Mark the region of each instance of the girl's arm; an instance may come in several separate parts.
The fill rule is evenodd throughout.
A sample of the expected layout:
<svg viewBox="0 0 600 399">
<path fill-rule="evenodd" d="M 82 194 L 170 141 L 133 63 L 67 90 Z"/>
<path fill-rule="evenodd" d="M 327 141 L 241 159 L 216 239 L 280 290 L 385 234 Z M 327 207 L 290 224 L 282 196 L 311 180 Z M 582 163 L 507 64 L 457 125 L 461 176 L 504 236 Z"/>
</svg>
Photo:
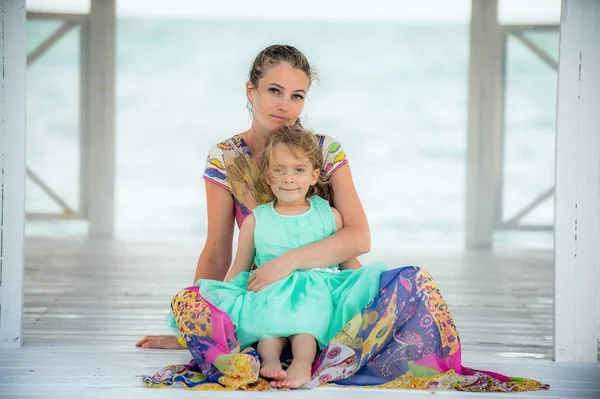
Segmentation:
<svg viewBox="0 0 600 399">
<path fill-rule="evenodd" d="M 199 279 L 209 279 L 223 281 L 231 264 L 232 252 L 232 246 L 234 227 L 234 202 L 231 193 L 226 189 L 209 181 L 205 182 L 207 202 L 208 228 L 206 242 L 198 261 L 194 279 L 194 283 Z"/>
<path fill-rule="evenodd" d="M 249 214 L 245 219 L 241 225 L 238 240 L 238 246 L 234 262 L 230 270 L 225 279 L 226 282 L 228 282 L 240 273 L 250 270 L 255 253 L 254 240 L 255 219 L 253 214 Z"/>
</svg>

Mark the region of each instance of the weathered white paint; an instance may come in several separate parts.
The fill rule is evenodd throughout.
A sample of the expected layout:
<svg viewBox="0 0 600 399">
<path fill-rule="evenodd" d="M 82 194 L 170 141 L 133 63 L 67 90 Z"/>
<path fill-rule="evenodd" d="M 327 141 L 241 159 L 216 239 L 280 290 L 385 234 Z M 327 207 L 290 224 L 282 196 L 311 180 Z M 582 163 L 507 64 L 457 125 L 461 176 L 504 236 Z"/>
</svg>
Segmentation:
<svg viewBox="0 0 600 399">
<path fill-rule="evenodd" d="M 88 22 L 83 24 L 81 65 L 84 69 L 82 73 L 81 105 L 84 117 L 81 122 L 81 137 L 82 187 L 84 200 L 80 205 L 89 222 L 89 235 L 101 237 L 111 237 L 114 232 L 115 172 L 115 84 L 116 66 L 115 61 L 116 37 L 115 0 L 92 0 Z"/>
<path fill-rule="evenodd" d="M 556 151 L 555 240 L 555 360 L 562 362 L 597 362 L 597 295 L 597 282 L 600 265 L 600 12 L 600 2 L 596 0 L 563 0 L 560 46 Z"/>
<path fill-rule="evenodd" d="M 1 289 L 0 296 L 0 347 L 19 347 L 22 343 L 24 252 L 25 180 L 25 131 L 26 107 L 25 94 L 26 47 L 25 25 L 26 21 L 25 0 L 0 0 L 0 61 L 3 65 L 0 77 L 0 237 Z"/>
<path fill-rule="evenodd" d="M 497 18 L 498 0 L 473 0 L 470 36 L 469 93 L 468 108 L 467 159 L 466 205 L 465 214 L 466 220 L 466 249 L 491 249 L 494 230 L 501 220 L 503 136 L 503 65 L 504 39 Z"/>
</svg>

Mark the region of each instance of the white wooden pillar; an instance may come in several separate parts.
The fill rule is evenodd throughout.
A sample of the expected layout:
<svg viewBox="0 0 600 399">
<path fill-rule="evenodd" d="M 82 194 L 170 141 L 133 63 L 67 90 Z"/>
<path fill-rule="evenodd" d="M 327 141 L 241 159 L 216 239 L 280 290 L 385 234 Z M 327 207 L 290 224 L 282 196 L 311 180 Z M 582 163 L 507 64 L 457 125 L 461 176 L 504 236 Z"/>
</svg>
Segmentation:
<svg viewBox="0 0 600 399">
<path fill-rule="evenodd" d="M 482 249 L 487 250 L 492 248 L 493 233 L 501 218 L 503 143 L 503 77 L 504 71 L 503 62 L 504 40 L 498 20 L 498 0 L 472 0 L 472 10 L 470 30 L 470 49 L 467 142 L 467 167 L 465 227 L 466 248 L 470 250 Z"/>
<path fill-rule="evenodd" d="M 597 362 L 597 296 L 599 292 L 597 285 L 600 261 L 600 0 L 563 0 L 560 37 L 556 150 L 555 239 L 554 358 L 560 362 Z"/>
<path fill-rule="evenodd" d="M 114 233 L 115 183 L 115 110 L 116 84 L 115 80 L 116 70 L 116 23 L 115 0 L 91 0 L 89 20 L 82 25 L 81 66 L 81 96 L 82 118 L 81 122 L 82 186 L 82 209 L 89 222 L 89 235 L 96 237 L 112 237 Z"/>
<path fill-rule="evenodd" d="M 24 252 L 25 202 L 25 132 L 26 108 L 25 93 L 26 61 L 26 17 L 25 0 L 0 0 L 0 63 L 2 63 L 2 74 L 0 74 L 0 245 L 0 347 L 20 347 L 22 343 Z"/>
</svg>

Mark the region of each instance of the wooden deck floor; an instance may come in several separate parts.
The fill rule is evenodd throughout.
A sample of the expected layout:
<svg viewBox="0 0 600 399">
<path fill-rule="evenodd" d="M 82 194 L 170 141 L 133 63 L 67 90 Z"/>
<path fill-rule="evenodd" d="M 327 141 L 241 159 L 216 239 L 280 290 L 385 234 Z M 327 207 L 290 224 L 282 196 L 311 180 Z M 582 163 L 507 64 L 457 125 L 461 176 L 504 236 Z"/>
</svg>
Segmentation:
<svg viewBox="0 0 600 399">
<path fill-rule="evenodd" d="M 186 363 L 190 357 L 186 351 L 162 351 L 135 349 L 134 343 L 145 334 L 168 333 L 163 323 L 170 299 L 179 289 L 191 283 L 196 259 L 203 243 L 159 243 L 29 239 L 26 249 L 24 348 L 16 350 L 0 349 L 0 397 L 109 397 L 118 398 L 139 397 L 188 397 L 201 395 L 231 397 L 240 393 L 211 393 L 189 392 L 182 389 L 154 390 L 144 388 L 139 376 L 151 373 L 168 364 Z M 464 364 L 474 368 L 494 370 L 505 374 L 533 378 L 551 384 L 551 391 L 513 394 L 507 396 L 563 398 L 600 398 L 600 365 L 560 364 L 552 362 L 552 302 L 553 275 L 551 254 L 542 252 L 512 253 L 398 253 L 374 253 L 365 257 L 364 261 L 383 260 L 392 267 L 416 264 L 429 270 L 437 281 L 453 314 L 461 336 Z M 428 392 L 370 390 L 335 388 L 319 388 L 318 395 L 322 397 L 399 397 L 408 398 L 432 394 Z M 247 393 L 247 397 L 270 396 L 308 397 L 316 394 L 306 391 L 257 394 Z M 465 396 L 457 392 L 436 392 L 440 395 Z M 497 396 L 493 394 L 467 394 L 471 396 Z"/>
</svg>

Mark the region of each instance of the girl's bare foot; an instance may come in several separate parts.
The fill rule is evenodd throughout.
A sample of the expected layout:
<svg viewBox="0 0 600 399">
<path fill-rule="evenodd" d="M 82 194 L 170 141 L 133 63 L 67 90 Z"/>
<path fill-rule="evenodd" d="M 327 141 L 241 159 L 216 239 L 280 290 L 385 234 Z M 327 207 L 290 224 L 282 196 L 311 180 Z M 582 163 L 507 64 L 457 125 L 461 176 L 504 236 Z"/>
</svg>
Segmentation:
<svg viewBox="0 0 600 399">
<path fill-rule="evenodd" d="M 260 341 L 257 346 L 257 350 L 261 358 L 261 364 L 260 375 L 266 378 L 270 378 L 278 381 L 285 378 L 286 374 L 281 365 L 280 358 L 283 348 L 288 344 L 288 339 L 280 337 L 281 338 L 267 338 Z M 274 386 L 272 381 L 271 385 Z"/>
<path fill-rule="evenodd" d="M 300 387 L 311 380 L 311 363 L 303 360 L 297 360 L 295 359 L 287 370 L 287 375 L 284 379 L 277 381 L 273 381 L 271 385 L 278 388 L 289 388 L 294 389 Z M 277 383 L 274 386 L 273 383 Z"/>
<path fill-rule="evenodd" d="M 273 358 L 275 359 L 264 359 L 261 365 L 260 373 L 262 377 L 270 378 L 276 380 L 281 380 L 286 378 L 286 372 L 282 368 L 281 363 L 279 359 Z M 274 380 L 271 384 L 273 385 Z"/>
</svg>

